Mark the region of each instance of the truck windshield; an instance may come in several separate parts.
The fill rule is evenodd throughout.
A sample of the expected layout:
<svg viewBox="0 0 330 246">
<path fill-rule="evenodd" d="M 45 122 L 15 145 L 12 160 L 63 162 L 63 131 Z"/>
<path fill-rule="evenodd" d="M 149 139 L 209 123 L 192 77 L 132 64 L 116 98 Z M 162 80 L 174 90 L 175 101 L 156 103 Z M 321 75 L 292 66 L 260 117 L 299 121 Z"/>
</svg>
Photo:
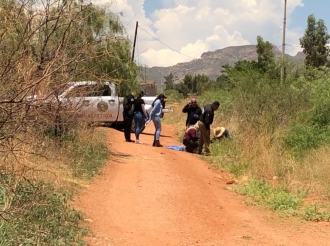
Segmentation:
<svg viewBox="0 0 330 246">
<path fill-rule="evenodd" d="M 66 97 L 96 97 L 107 96 L 111 96 L 111 90 L 109 86 L 110 85 L 100 84 L 83 84 L 76 86 L 69 91 L 66 95 Z"/>
</svg>

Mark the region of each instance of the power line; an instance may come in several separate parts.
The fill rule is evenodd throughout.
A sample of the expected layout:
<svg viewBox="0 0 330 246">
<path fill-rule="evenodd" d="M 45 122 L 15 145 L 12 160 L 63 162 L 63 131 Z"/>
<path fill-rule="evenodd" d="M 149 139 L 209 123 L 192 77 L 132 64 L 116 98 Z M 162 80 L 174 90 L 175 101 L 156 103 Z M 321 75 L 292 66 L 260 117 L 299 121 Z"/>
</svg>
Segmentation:
<svg viewBox="0 0 330 246">
<path fill-rule="evenodd" d="M 145 29 L 141 28 L 139 29 L 142 29 L 144 31 L 153 38 L 157 41 L 159 42 L 168 48 L 177 53 L 184 56 L 194 59 L 199 59 L 194 57 L 193 57 L 183 54 L 180 52 L 175 50 L 163 42 L 152 35 L 147 31 Z"/>
<path fill-rule="evenodd" d="M 134 15 L 131 19 L 126 25 L 126 28 L 128 26 L 135 17 L 136 15 L 140 13 L 141 10 L 138 11 L 138 12 L 134 14 Z"/>
</svg>

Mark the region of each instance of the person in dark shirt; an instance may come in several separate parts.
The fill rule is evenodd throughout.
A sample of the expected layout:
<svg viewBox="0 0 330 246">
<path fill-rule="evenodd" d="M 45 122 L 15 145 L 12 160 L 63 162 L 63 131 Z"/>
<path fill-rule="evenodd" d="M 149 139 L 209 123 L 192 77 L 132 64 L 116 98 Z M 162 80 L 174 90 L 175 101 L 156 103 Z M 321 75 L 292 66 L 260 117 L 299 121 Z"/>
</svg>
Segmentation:
<svg viewBox="0 0 330 246">
<path fill-rule="evenodd" d="M 139 136 L 143 128 L 143 126 L 148 119 L 148 115 L 145 109 L 145 103 L 142 97 L 144 95 L 144 91 L 141 91 L 139 95 L 135 100 L 134 105 L 134 116 L 135 130 L 135 134 L 136 138 L 135 143 L 139 144 L 143 143 L 139 140 Z"/>
<path fill-rule="evenodd" d="M 131 130 L 134 112 L 134 98 L 135 100 L 134 94 L 132 91 L 131 93 L 127 95 L 124 99 L 123 105 L 123 109 L 124 127 L 124 135 L 126 142 L 133 142 L 135 141 L 131 140 Z"/>
<path fill-rule="evenodd" d="M 216 101 L 211 104 L 208 104 L 204 106 L 204 112 L 202 113 L 198 122 L 199 131 L 201 136 L 200 137 L 198 149 L 198 153 L 201 154 L 203 149 L 204 144 L 205 146 L 205 154 L 209 156 L 210 134 L 210 127 L 213 122 L 214 116 L 214 111 L 218 109 L 220 105 L 221 104 L 217 101 Z"/>
<path fill-rule="evenodd" d="M 185 150 L 188 152 L 193 153 L 197 153 L 198 151 L 198 145 L 199 139 L 197 135 L 197 130 L 198 125 L 196 123 L 196 125 L 188 127 L 184 134 L 183 139 L 183 145 L 185 146 Z"/>
<path fill-rule="evenodd" d="M 182 110 L 183 113 L 187 113 L 186 125 L 186 129 L 187 128 L 192 125 L 195 125 L 199 119 L 202 112 L 201 108 L 199 107 L 195 98 L 192 98 L 190 102 L 186 105 L 184 107 Z"/>
</svg>

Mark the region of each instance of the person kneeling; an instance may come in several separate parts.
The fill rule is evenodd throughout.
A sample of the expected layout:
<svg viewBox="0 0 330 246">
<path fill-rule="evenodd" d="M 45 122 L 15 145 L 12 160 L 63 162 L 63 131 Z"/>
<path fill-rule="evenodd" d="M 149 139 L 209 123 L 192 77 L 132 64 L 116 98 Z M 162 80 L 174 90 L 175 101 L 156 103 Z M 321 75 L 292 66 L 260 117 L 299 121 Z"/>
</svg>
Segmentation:
<svg viewBox="0 0 330 246">
<path fill-rule="evenodd" d="M 213 133 L 214 137 L 211 139 L 211 143 L 215 143 L 213 142 L 219 141 L 224 138 L 228 138 L 230 137 L 229 134 L 228 130 L 223 127 L 215 127 L 217 128 L 213 129 Z"/>
<path fill-rule="evenodd" d="M 190 153 L 196 153 L 198 152 L 198 148 L 199 140 L 197 133 L 197 128 L 194 124 L 194 126 L 190 126 L 185 132 L 183 139 L 183 145 L 185 146 L 185 150 Z"/>
</svg>

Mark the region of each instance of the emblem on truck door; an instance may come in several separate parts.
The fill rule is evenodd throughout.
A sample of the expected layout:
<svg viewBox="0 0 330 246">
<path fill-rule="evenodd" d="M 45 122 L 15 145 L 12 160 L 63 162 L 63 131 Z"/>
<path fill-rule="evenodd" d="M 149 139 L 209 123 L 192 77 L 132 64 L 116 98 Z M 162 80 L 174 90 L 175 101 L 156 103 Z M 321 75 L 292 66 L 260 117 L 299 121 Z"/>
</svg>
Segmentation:
<svg viewBox="0 0 330 246">
<path fill-rule="evenodd" d="M 97 105 L 98 110 L 102 112 L 103 112 L 107 111 L 108 107 L 108 104 L 106 102 L 102 101 L 100 101 Z"/>
</svg>

